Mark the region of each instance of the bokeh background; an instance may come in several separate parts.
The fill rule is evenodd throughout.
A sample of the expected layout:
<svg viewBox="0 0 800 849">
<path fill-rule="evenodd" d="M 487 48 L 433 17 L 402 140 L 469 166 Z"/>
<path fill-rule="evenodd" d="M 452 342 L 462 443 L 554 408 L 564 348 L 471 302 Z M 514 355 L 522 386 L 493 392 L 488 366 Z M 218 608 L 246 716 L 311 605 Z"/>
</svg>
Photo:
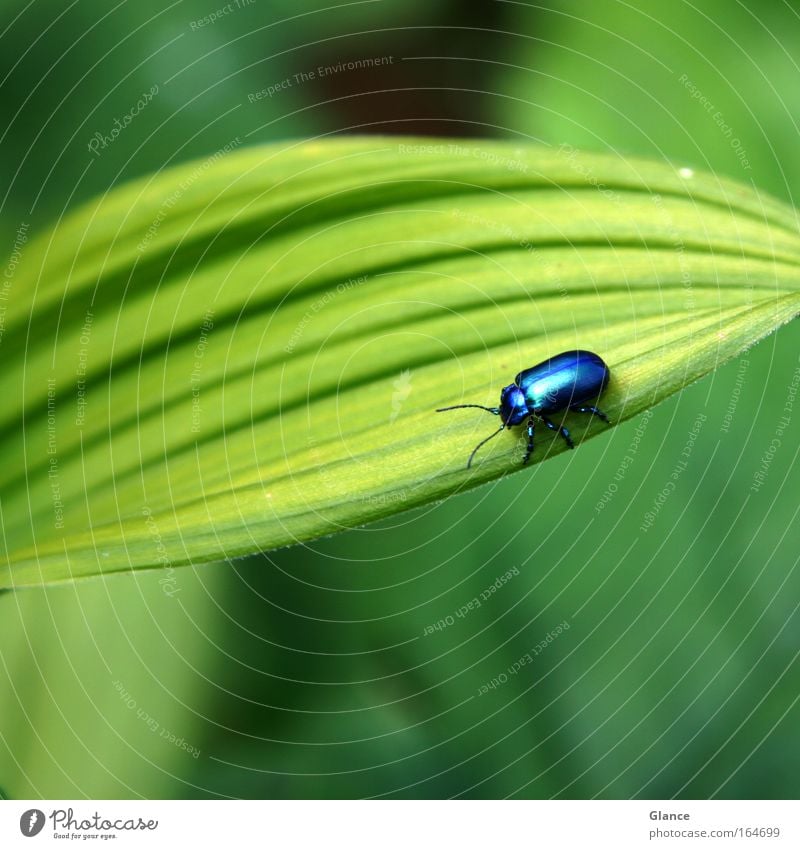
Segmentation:
<svg viewBox="0 0 800 849">
<path fill-rule="evenodd" d="M 375 526 L 237 562 L 182 569 L 170 598 L 153 572 L 0 595 L 0 793 L 10 798 L 45 797 L 797 797 L 800 771 L 800 574 L 798 570 L 799 400 L 759 487 L 753 484 L 779 427 L 799 364 L 800 327 L 795 323 L 651 412 L 525 473 Z M 777 0 L 475 2 L 372 0 L 338 5 L 304 0 L 137 2 L 2 0 L 0 10 L 0 241 L 7 256 L 22 221 L 35 233 L 76 204 L 133 177 L 215 152 L 238 137 L 246 144 L 336 133 L 389 133 L 508 138 L 654 157 L 731 176 L 793 203 L 800 184 L 800 2 Z M 112 129 L 155 84 L 159 94 L 112 142 L 93 154 L 88 142 Z M 649 526 L 645 519 L 689 444 L 688 462 Z M 516 571 L 480 608 L 458 618 L 455 612 L 509 571 Z M 557 634 L 517 675 L 507 670 L 551 633 Z M 342 70 L 305 80 L 294 75 L 341 63 Z M 348 71 L 345 63 L 378 56 L 382 64 Z M 289 79 L 273 96 L 248 97 Z"/>
</svg>

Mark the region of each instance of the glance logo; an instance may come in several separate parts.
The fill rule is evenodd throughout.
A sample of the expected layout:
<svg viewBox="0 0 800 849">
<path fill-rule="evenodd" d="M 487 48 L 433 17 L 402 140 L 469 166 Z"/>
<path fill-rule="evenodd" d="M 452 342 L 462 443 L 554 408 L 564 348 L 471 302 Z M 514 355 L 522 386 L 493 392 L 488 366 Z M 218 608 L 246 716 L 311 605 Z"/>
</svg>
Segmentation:
<svg viewBox="0 0 800 849">
<path fill-rule="evenodd" d="M 20 818 L 20 828 L 21 832 L 24 836 L 31 837 L 38 835 L 44 826 L 45 822 L 45 815 L 40 809 L 29 809 L 22 814 Z"/>
</svg>

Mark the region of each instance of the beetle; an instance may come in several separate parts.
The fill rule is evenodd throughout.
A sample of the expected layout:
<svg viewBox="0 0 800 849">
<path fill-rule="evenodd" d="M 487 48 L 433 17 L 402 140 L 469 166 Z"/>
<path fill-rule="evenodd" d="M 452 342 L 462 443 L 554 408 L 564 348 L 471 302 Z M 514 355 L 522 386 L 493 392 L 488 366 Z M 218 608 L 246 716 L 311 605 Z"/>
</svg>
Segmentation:
<svg viewBox="0 0 800 849">
<path fill-rule="evenodd" d="M 528 443 L 522 465 L 527 464 L 534 449 L 535 421 L 539 420 L 549 429 L 559 433 L 570 449 L 575 448 L 568 429 L 551 421 L 547 416 L 569 410 L 593 415 L 610 424 L 608 417 L 593 403 L 605 389 L 610 379 L 610 370 L 600 356 L 584 349 L 564 352 L 520 372 L 514 379 L 514 383 L 502 388 L 499 407 L 487 407 L 475 404 L 465 404 L 436 409 L 437 412 L 466 408 L 479 408 L 501 417 L 501 427 L 479 443 L 471 453 L 467 465 L 468 470 L 478 450 L 503 430 L 520 424 L 527 418 Z"/>
</svg>

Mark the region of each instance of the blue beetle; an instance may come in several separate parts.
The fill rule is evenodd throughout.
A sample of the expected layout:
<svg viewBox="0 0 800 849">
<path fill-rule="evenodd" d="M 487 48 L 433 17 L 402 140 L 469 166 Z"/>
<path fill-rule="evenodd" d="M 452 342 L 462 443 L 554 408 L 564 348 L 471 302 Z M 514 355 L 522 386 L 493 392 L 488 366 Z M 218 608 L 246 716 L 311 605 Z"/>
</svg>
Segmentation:
<svg viewBox="0 0 800 849">
<path fill-rule="evenodd" d="M 552 422 L 547 416 L 568 410 L 592 414 L 610 424 L 606 414 L 589 402 L 598 398 L 610 380 L 610 369 L 597 354 L 582 349 L 561 353 L 516 375 L 514 383 L 503 388 L 499 407 L 492 408 L 474 404 L 458 405 L 435 410 L 440 412 L 464 408 L 478 408 L 500 416 L 502 423 L 499 429 L 478 444 L 469 457 L 467 468 L 471 467 L 474 456 L 483 445 L 504 429 L 520 424 L 527 418 L 528 444 L 522 464 L 527 464 L 534 448 L 534 428 L 536 419 L 540 419 L 548 429 L 559 432 L 571 449 L 575 447 L 567 429 Z"/>
</svg>

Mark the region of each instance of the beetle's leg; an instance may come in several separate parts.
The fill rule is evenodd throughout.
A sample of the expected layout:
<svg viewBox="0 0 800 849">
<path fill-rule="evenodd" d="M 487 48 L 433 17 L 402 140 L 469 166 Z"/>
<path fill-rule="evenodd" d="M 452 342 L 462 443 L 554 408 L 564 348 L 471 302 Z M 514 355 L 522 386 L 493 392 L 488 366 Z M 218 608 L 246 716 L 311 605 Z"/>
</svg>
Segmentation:
<svg viewBox="0 0 800 849">
<path fill-rule="evenodd" d="M 588 413 L 595 415 L 604 421 L 610 424 L 608 416 L 595 406 L 574 406 L 569 409 L 577 412 Z"/>
<path fill-rule="evenodd" d="M 526 451 L 523 461 L 523 465 L 527 464 L 534 449 L 535 420 L 533 415 L 531 415 L 528 420 L 527 428 L 528 440 Z"/>
<path fill-rule="evenodd" d="M 540 415 L 541 421 L 551 430 L 558 432 L 566 442 L 569 448 L 574 448 L 574 444 L 571 438 L 569 431 L 563 426 L 558 426 L 548 419 Z"/>
</svg>

